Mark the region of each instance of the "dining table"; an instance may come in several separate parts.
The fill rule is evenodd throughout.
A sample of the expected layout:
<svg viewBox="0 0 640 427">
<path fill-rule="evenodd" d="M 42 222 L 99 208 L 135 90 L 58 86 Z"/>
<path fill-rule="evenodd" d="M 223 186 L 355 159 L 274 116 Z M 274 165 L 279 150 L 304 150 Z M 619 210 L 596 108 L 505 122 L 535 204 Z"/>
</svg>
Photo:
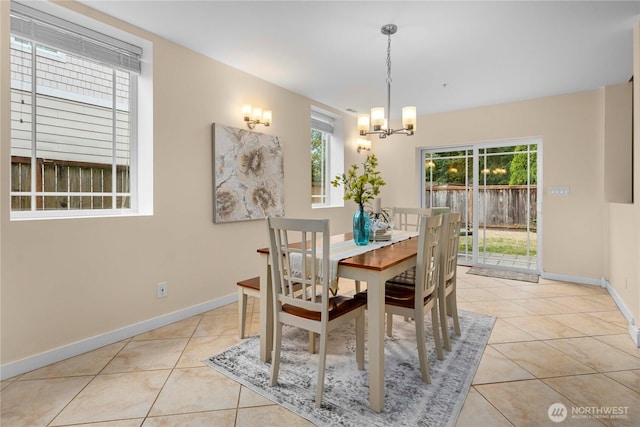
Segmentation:
<svg viewBox="0 0 640 427">
<path fill-rule="evenodd" d="M 375 244 L 368 245 L 370 249 L 360 254 L 339 260 L 337 270 L 337 277 L 366 282 L 368 295 L 368 317 L 367 322 L 368 348 L 369 405 L 373 411 L 380 412 L 384 409 L 385 386 L 384 377 L 385 306 L 385 285 L 386 281 L 416 265 L 418 245 L 418 237 L 409 237 L 403 240 L 381 247 Z M 263 248 L 257 250 L 260 256 L 260 359 L 265 362 L 270 362 L 273 343 L 273 295 L 269 249 Z M 331 244 L 339 244 L 353 239 L 352 233 L 331 235 Z"/>
</svg>

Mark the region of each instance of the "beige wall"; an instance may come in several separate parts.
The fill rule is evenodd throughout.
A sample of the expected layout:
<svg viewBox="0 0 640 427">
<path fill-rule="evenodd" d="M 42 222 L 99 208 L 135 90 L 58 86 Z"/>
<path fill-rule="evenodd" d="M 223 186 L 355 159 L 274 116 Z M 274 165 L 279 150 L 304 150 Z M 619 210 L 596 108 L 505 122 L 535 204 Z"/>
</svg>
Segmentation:
<svg viewBox="0 0 640 427">
<path fill-rule="evenodd" d="M 632 203 L 632 166 L 633 162 L 632 153 L 632 83 L 623 83 L 616 85 L 605 87 L 604 126 L 605 162 L 604 166 L 605 196 L 606 201 L 622 203 Z"/>
<path fill-rule="evenodd" d="M 587 92 L 525 101 L 419 117 L 417 134 L 413 137 L 395 136 L 386 140 L 373 139 L 373 149 L 379 155 L 382 173 L 389 184 L 382 192 L 384 205 L 417 205 L 419 196 L 417 160 L 417 148 L 422 147 L 450 146 L 527 137 L 542 137 L 543 155 L 543 184 L 538 193 L 543 199 L 543 271 L 580 280 L 600 281 L 602 274 L 602 234 L 603 172 L 603 89 Z M 551 196 L 548 191 L 549 186 L 570 186 L 570 196 Z"/>
<path fill-rule="evenodd" d="M 608 203 L 608 210 L 607 232 L 608 240 L 608 252 L 604 254 L 609 265 L 605 274 L 608 281 L 635 319 L 635 326 L 638 327 L 638 317 L 640 313 L 640 283 L 638 279 L 638 269 L 639 249 L 636 237 L 639 233 L 638 226 L 638 207 L 631 204 L 622 204 Z"/>
<path fill-rule="evenodd" d="M 274 125 L 257 131 L 278 136 L 284 147 L 285 169 L 285 209 L 288 216 L 327 217 L 332 220 L 332 230 L 343 232 L 349 225 L 349 217 L 340 209 L 310 210 L 309 131 L 310 100 L 166 41 L 107 18 L 109 23 L 151 40 L 154 45 L 154 215 L 149 217 L 104 218 L 63 220 L 9 221 L 8 191 L 1 191 L 2 266 L 1 287 L 2 346 L 1 360 L 4 364 L 192 306 L 234 294 L 237 280 L 259 274 L 256 249 L 267 245 L 264 220 L 214 225 L 212 221 L 212 169 L 211 126 L 213 122 L 242 128 L 241 104 L 248 102 L 271 107 L 274 113 Z M 2 147 L 1 188 L 9 189 L 9 126 L 2 125 Z M 7 41 L 9 2 L 0 2 L 2 10 L 2 41 Z M 8 62 L 2 61 L 2 102 L 8 99 Z M 160 281 L 168 281 L 168 298 L 156 299 L 156 284 Z M 7 58 L 9 42 L 2 44 L 2 58 Z M 65 6 L 80 10 L 86 8 L 63 1 Z M 8 116 L 3 107 L 2 124 L 7 123 Z"/>
<path fill-rule="evenodd" d="M 109 218 L 10 222 L 8 205 L 9 170 L 8 87 L 8 2 L 1 2 L 1 131 L 0 208 L 1 364 L 10 363 L 159 316 L 234 294 L 236 280 L 258 274 L 258 260 L 254 249 L 267 245 L 263 220 L 218 225 L 212 222 L 211 122 L 241 127 L 240 105 L 247 102 L 268 106 L 274 111 L 274 126 L 259 131 L 279 136 L 285 150 L 285 199 L 287 216 L 331 218 L 333 232 L 347 231 L 354 208 L 349 201 L 344 209 L 310 209 L 309 136 L 310 100 L 67 1 L 63 4 L 153 41 L 154 49 L 154 216 L 147 217 Z M 544 168 L 543 206 L 544 224 L 543 271 L 572 277 L 599 280 L 603 274 L 603 156 L 603 90 L 581 93 L 420 117 L 416 137 L 395 136 L 383 141 L 372 139 L 387 186 L 382 191 L 383 205 L 418 205 L 417 148 L 536 136 L 543 138 Z M 355 152 L 355 119 L 345 115 L 346 142 L 345 166 L 364 158 Z M 554 198 L 547 193 L 548 186 L 570 186 L 571 196 Z M 155 299 L 155 286 L 160 280 L 169 282 L 169 297 Z"/>
</svg>

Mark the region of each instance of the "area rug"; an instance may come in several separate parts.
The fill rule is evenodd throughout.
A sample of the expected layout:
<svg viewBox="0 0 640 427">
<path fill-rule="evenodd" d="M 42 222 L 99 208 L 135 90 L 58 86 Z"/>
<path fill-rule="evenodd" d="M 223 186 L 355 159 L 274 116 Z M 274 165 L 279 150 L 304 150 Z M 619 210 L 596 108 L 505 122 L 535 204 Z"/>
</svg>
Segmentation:
<svg viewBox="0 0 640 427">
<path fill-rule="evenodd" d="M 539 275 L 532 273 L 517 272 L 513 271 L 493 268 L 479 267 L 471 267 L 467 272 L 467 274 L 471 274 L 489 277 L 501 278 L 506 279 L 524 281 L 534 283 L 539 283 Z"/>
<path fill-rule="evenodd" d="M 252 337 L 204 361 L 210 366 L 254 391 L 307 419 L 318 426 L 377 426 L 381 427 L 400 426 L 454 426 L 463 404 L 490 335 L 495 317 L 464 311 L 459 311 L 459 317 L 462 335 L 458 337 L 452 333 L 452 352 L 445 351 L 444 361 L 437 360 L 432 335 L 430 316 L 426 316 L 427 343 L 431 385 L 421 381 L 415 338 L 415 327 L 412 321 L 406 321 L 401 317 L 394 317 L 393 336 L 385 338 L 385 407 L 380 414 L 369 409 L 369 399 L 367 355 L 365 351 L 365 371 L 358 371 L 355 359 L 355 327 L 335 330 L 329 336 L 330 343 L 326 366 L 325 387 L 321 409 L 314 406 L 318 355 L 308 352 L 308 331 L 284 326 L 280 373 L 277 386 L 269 387 L 270 364 L 259 361 L 259 337 Z"/>
</svg>

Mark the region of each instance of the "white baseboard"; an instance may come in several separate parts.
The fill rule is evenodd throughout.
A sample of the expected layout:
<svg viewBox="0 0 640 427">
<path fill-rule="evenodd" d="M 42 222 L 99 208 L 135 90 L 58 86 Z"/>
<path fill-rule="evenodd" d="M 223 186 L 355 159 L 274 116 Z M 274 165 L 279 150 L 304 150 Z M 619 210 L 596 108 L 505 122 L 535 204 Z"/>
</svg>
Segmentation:
<svg viewBox="0 0 640 427">
<path fill-rule="evenodd" d="M 636 345 L 636 347 L 640 348 L 640 329 L 634 325 L 629 324 L 629 333 L 631 337 Z"/>
<path fill-rule="evenodd" d="M 605 279 L 606 288 L 612 298 L 618 307 L 625 318 L 629 323 L 629 334 L 633 340 L 636 345 L 636 347 L 640 347 L 640 330 L 636 324 L 635 319 L 633 315 L 624 302 L 615 289 L 608 280 Z"/>
<path fill-rule="evenodd" d="M 566 282 L 579 284 L 592 285 L 603 287 L 606 285 L 603 283 L 603 279 L 597 279 L 579 276 L 575 276 L 552 273 L 542 271 L 541 278 L 546 279 Z"/>
<path fill-rule="evenodd" d="M 56 362 L 94 350 L 102 347 L 140 334 L 223 306 L 237 301 L 237 292 L 225 297 L 203 303 L 127 326 L 110 332 L 92 337 L 13 362 L 0 365 L 0 379 L 4 380 Z"/>
<path fill-rule="evenodd" d="M 610 295 L 624 316 L 628 321 L 630 325 L 635 325 L 635 320 L 633 315 L 615 289 L 611 284 L 611 283 L 605 280 L 605 286 Z"/>
</svg>

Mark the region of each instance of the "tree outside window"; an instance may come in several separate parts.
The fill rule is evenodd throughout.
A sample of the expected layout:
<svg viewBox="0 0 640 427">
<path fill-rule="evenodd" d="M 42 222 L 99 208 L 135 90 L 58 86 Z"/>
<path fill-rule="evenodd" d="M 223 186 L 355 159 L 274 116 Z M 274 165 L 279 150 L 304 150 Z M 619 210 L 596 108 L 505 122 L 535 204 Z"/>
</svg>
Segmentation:
<svg viewBox="0 0 640 427">
<path fill-rule="evenodd" d="M 320 130 L 311 129 L 311 162 L 312 204 L 325 204 L 327 201 L 327 165 L 328 147 L 330 135 Z"/>
</svg>

